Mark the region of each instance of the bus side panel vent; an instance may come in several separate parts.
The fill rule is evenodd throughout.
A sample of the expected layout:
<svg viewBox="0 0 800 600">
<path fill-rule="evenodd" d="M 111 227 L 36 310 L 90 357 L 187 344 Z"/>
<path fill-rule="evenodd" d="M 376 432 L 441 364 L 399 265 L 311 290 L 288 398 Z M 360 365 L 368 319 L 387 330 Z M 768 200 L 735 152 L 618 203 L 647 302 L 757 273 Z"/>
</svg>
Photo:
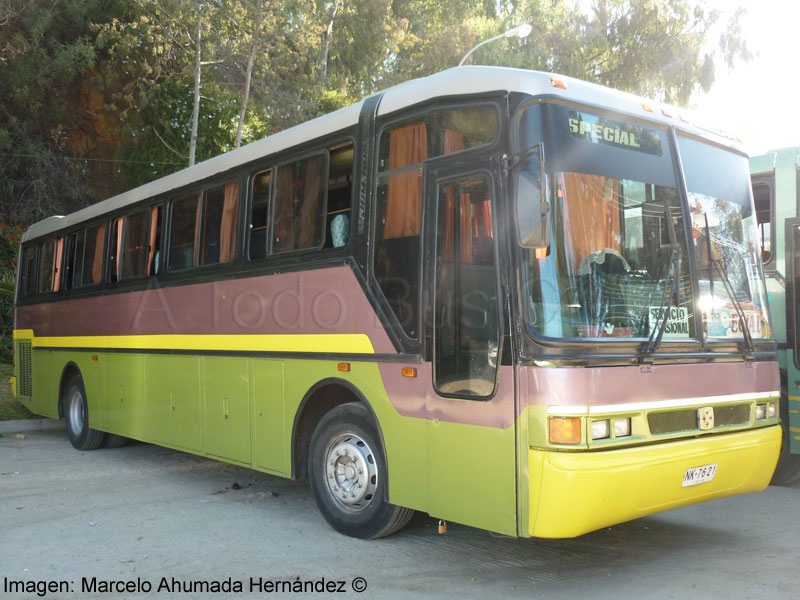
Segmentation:
<svg viewBox="0 0 800 600">
<path fill-rule="evenodd" d="M 18 395 L 23 397 L 32 398 L 32 362 L 31 341 L 19 341 L 17 345 L 16 357 L 19 365 L 19 375 L 17 385 Z"/>
</svg>

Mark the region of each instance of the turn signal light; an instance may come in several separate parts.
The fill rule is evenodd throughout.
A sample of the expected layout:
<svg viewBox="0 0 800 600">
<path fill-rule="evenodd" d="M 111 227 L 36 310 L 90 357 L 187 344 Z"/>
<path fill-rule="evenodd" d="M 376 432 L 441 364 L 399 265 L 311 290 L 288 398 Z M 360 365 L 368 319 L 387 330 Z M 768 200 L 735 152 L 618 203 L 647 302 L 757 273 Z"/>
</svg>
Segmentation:
<svg viewBox="0 0 800 600">
<path fill-rule="evenodd" d="M 581 427 L 581 418 L 566 418 L 554 417 L 549 419 L 549 438 L 551 443 L 556 444 L 578 444 L 582 442 Z"/>
</svg>

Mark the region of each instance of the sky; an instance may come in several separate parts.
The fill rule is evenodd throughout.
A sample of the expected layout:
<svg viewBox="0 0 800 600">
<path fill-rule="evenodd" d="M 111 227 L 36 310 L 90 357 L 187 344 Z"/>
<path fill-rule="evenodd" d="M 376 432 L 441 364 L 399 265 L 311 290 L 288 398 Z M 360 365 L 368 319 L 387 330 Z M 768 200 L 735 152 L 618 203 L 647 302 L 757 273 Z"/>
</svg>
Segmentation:
<svg viewBox="0 0 800 600">
<path fill-rule="evenodd" d="M 694 93 L 691 106 L 706 120 L 742 138 L 747 152 L 753 157 L 771 150 L 792 146 L 800 146 L 800 63 L 800 0 L 740 0 L 736 3 L 746 7 L 747 13 L 740 24 L 753 59 L 747 63 L 738 62 L 731 72 L 723 60 L 716 61 L 715 83 L 709 93 Z M 708 4 L 715 4 L 723 10 L 730 10 L 733 0 L 711 0 Z"/>
</svg>

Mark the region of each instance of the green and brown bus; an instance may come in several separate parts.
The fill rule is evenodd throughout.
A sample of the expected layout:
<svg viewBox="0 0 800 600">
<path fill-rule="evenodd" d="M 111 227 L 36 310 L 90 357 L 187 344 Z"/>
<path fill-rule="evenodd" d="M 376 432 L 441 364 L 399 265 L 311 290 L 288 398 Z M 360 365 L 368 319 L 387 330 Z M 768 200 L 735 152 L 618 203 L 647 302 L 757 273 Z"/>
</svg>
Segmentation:
<svg viewBox="0 0 800 600">
<path fill-rule="evenodd" d="M 783 445 L 773 482 L 786 483 L 800 473 L 800 334 L 798 327 L 800 318 L 800 148 L 786 148 L 750 158 L 750 166 L 758 232 L 758 242 L 764 266 L 780 366 L 781 392 L 779 411 L 784 427 Z"/>
<path fill-rule="evenodd" d="M 16 390 L 23 403 L 39 415 L 65 417 L 70 440 L 77 449 L 100 448 L 111 434 L 163 445 L 284 477 L 307 478 L 320 510 L 335 530 L 371 539 L 398 531 L 417 509 L 438 518 L 517 536 L 568 537 L 671 508 L 761 489 L 770 481 L 781 444 L 779 375 L 760 258 L 749 242 L 757 236 L 746 159 L 735 141 L 692 125 L 684 114 L 596 85 L 543 73 L 488 67 L 461 67 L 407 83 L 64 217 L 52 217 L 30 227 L 21 244 L 15 324 Z M 732 298 L 734 331 L 722 330 L 713 307 L 720 298 Z"/>
</svg>

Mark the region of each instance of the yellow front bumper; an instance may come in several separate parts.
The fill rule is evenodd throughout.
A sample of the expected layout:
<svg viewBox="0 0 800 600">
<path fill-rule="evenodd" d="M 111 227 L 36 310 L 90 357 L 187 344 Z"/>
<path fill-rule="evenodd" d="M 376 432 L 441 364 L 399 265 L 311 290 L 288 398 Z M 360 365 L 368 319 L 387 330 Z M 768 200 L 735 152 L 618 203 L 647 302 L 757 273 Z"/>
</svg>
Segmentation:
<svg viewBox="0 0 800 600">
<path fill-rule="evenodd" d="M 585 452 L 557 452 L 529 449 L 530 499 L 529 535 L 537 537 L 554 538 L 573 537 L 611 525 L 670 509 L 713 499 L 766 489 L 774 471 L 781 446 L 781 426 L 777 425 L 753 430 L 609 451 Z M 686 469 L 718 463 L 713 481 L 689 487 L 681 486 Z"/>
<path fill-rule="evenodd" d="M 12 376 L 9 380 L 11 387 L 13 397 L 17 398 L 16 387 L 16 377 Z"/>
</svg>

